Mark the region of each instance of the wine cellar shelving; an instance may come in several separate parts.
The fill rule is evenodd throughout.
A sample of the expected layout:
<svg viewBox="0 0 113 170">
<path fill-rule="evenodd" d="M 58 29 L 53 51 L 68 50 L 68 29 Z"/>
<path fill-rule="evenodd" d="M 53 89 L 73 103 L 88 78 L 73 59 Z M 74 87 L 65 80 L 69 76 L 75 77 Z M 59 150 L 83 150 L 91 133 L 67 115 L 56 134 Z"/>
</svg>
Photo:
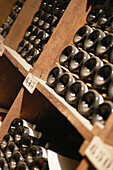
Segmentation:
<svg viewBox="0 0 113 170">
<path fill-rule="evenodd" d="M 26 30 L 30 24 L 34 15 L 39 8 L 42 0 L 36 1 L 38 0 L 26 0 L 26 1 L 21 11 L 16 19 L 7 36 L 4 38 L 1 36 L 0 38 L 5 48 L 3 54 L 0 58 L 0 107 L 5 108 L 9 110 L 0 128 L 0 141 L 4 135 L 7 131 L 12 120 L 17 117 L 24 119 L 31 122 L 38 124 L 40 130 L 45 131 L 52 134 L 59 133 L 59 129 L 62 129 L 62 122 L 66 124 L 63 128 L 64 131 L 65 127 L 69 122 L 69 128 L 71 131 L 74 127 L 76 133 L 80 135 L 80 139 L 82 140 L 81 145 L 79 151 L 83 158 L 81 162 L 78 166 L 78 169 L 88 169 L 90 163 L 89 162 L 84 152 L 93 138 L 97 135 L 106 143 L 111 145 L 112 133 L 112 123 L 109 119 L 113 119 L 111 114 L 105 126 L 91 125 L 91 123 L 77 112 L 75 108 L 66 103 L 64 99 L 56 94 L 53 89 L 47 86 L 46 82 L 49 71 L 55 66 L 56 66 L 59 60 L 59 57 L 63 49 L 70 44 L 73 44 L 73 37 L 76 31 L 82 26 L 86 23 L 86 17 L 90 8 L 88 10 L 88 4 L 87 0 L 71 0 L 66 10 L 60 20 L 52 35 L 44 48 L 44 49 L 33 67 L 29 64 L 18 54 L 16 50 L 19 44 L 23 37 Z M 3 24 L 10 12 L 12 7 L 16 1 L 12 0 L 10 4 L 7 0 L 0 0 L 0 7 L 1 11 L 0 14 L 3 18 L 0 17 L 0 26 Z M 23 82 L 29 72 L 38 78 L 38 82 L 35 90 L 33 94 L 30 94 L 23 85 Z M 57 127 L 59 123 L 59 127 Z"/>
</svg>

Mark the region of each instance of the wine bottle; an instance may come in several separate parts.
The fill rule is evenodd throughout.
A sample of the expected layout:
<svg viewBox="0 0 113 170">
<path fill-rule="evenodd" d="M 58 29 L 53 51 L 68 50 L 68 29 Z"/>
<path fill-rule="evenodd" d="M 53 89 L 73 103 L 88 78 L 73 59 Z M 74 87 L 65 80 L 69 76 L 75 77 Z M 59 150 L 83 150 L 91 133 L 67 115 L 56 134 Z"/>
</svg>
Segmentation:
<svg viewBox="0 0 113 170">
<path fill-rule="evenodd" d="M 5 38 L 9 32 L 9 31 L 11 27 L 8 23 L 5 22 L 4 25 L 3 23 L 0 29 L 0 34 Z"/>
<path fill-rule="evenodd" d="M 51 25 L 53 25 L 56 21 L 57 23 L 57 19 L 58 20 L 56 16 L 52 15 L 51 15 L 49 16 L 48 16 L 43 25 L 42 29 L 47 32 L 50 33 L 51 33 Z"/>
<path fill-rule="evenodd" d="M 65 99 L 67 102 L 68 103 L 75 107 L 76 106 L 78 101 L 83 95 L 85 93 L 89 90 L 88 89 L 87 85 L 80 80 L 76 80 L 68 89 L 65 96 Z"/>
<path fill-rule="evenodd" d="M 92 115 L 93 110 L 97 107 L 98 107 L 98 105 L 102 103 L 104 100 L 102 96 L 95 90 L 91 89 L 93 90 L 90 90 L 83 95 L 78 102 L 77 109 L 79 113 L 86 117 L 88 117 Z"/>
<path fill-rule="evenodd" d="M 24 35 L 24 38 L 27 40 L 29 40 L 31 34 L 35 29 L 36 27 L 34 25 L 30 25 L 27 29 Z"/>
<path fill-rule="evenodd" d="M 19 43 L 19 44 L 17 48 L 17 51 L 20 55 L 21 53 L 21 52 L 25 45 L 28 44 L 28 41 L 24 39 Z"/>
<path fill-rule="evenodd" d="M 19 145 L 21 141 L 24 136 L 28 136 L 28 135 L 38 138 L 38 139 L 41 138 L 42 134 L 43 133 L 34 130 L 30 128 L 23 126 L 19 126 L 15 132 L 14 138 L 14 142 L 18 145 Z"/>
<path fill-rule="evenodd" d="M 51 0 L 49 1 L 47 1 L 47 5 L 45 9 L 46 12 L 52 14 L 53 13 L 53 9 L 55 1 Z"/>
<path fill-rule="evenodd" d="M 45 9 L 47 5 L 47 1 L 42 1 L 40 8 L 41 9 L 45 11 Z"/>
<path fill-rule="evenodd" d="M 103 58 L 107 58 L 108 60 L 108 54 L 111 49 L 111 48 L 113 45 L 113 35 L 112 34 L 108 34 L 103 38 L 102 39 L 98 44 L 96 48 L 96 55 Z"/>
<path fill-rule="evenodd" d="M 97 46 L 99 41 L 104 37 L 105 37 L 105 33 L 102 31 L 98 29 L 96 29 L 91 33 L 89 34 L 85 40 L 84 45 L 84 49 L 87 51 L 95 53 L 96 46 Z"/>
<path fill-rule="evenodd" d="M 32 65 L 33 59 L 37 57 L 40 53 L 39 50 L 38 50 L 34 48 L 33 48 L 26 54 L 25 59 L 27 62 L 28 63 Z"/>
<path fill-rule="evenodd" d="M 33 145 L 40 145 L 39 139 L 40 140 L 39 138 L 41 138 L 41 134 L 42 135 L 40 132 L 40 137 L 37 138 L 38 137 L 29 136 L 31 135 L 25 136 L 23 137 L 19 146 L 20 150 L 20 151 L 22 154 L 26 154 L 29 148 Z"/>
<path fill-rule="evenodd" d="M 89 25 L 97 27 L 95 26 L 97 26 L 97 22 L 100 15 L 103 11 L 104 10 L 104 6 L 102 5 L 97 5 L 93 7 L 89 12 L 86 18 L 86 20 Z"/>
<path fill-rule="evenodd" d="M 88 35 L 92 32 L 93 32 L 93 30 L 90 26 L 86 25 L 83 26 L 77 30 L 77 31 L 74 36 L 73 41 L 74 44 L 78 46 L 83 47 L 84 43 L 85 40 Z"/>
<path fill-rule="evenodd" d="M 23 126 L 28 127 L 34 129 L 36 128 L 36 125 L 27 121 L 20 118 L 17 118 L 13 119 L 13 120 L 10 125 L 8 132 L 10 135 L 14 136 L 15 132 L 19 126 Z"/>
<path fill-rule="evenodd" d="M 48 37 L 43 40 L 42 39 L 41 46 L 42 51 L 43 50 L 48 41 L 50 37 L 49 35 Z"/>
<path fill-rule="evenodd" d="M 2 36 L 3 32 L 5 25 L 3 23 L 2 26 L 0 28 L 0 33 Z"/>
<path fill-rule="evenodd" d="M 19 162 L 25 161 L 24 160 L 24 158 L 23 157 L 19 151 L 15 151 L 10 158 L 9 163 L 9 167 L 11 170 L 15 170 L 17 167 Z"/>
<path fill-rule="evenodd" d="M 32 44 L 32 43 L 37 36 L 38 34 L 41 30 L 39 28 L 35 28 L 30 35 L 29 40 L 31 44 Z"/>
<path fill-rule="evenodd" d="M 31 169 L 38 169 L 45 170 L 49 170 L 48 163 L 47 159 L 46 159 L 42 157 L 43 158 L 39 158 L 34 161 L 32 167 L 31 165 Z"/>
<path fill-rule="evenodd" d="M 44 15 L 43 13 L 42 15 L 39 19 L 37 23 L 37 27 L 42 28 L 43 28 L 43 26 L 46 20 L 50 15 L 51 14 L 49 14 L 45 12 L 44 11 Z"/>
<path fill-rule="evenodd" d="M 103 29 L 101 30 L 105 30 L 106 27 L 108 22 L 113 14 L 112 10 L 113 9 L 109 7 L 109 8 L 103 11 L 99 17 L 97 23 L 98 28 Z"/>
<path fill-rule="evenodd" d="M 43 153 L 42 148 L 38 146 L 34 145 L 32 145 L 29 149 L 26 156 L 26 162 L 28 166 L 32 166 L 34 161 L 38 158 L 42 157 Z"/>
<path fill-rule="evenodd" d="M 54 31 L 59 21 L 58 18 L 55 22 L 50 25 L 49 29 L 48 29 L 45 31 L 51 35 Z"/>
<path fill-rule="evenodd" d="M 16 2 L 13 7 L 12 9 L 18 14 L 22 8 L 24 4 L 24 1 L 16 1 Z"/>
<path fill-rule="evenodd" d="M 5 159 L 6 158 L 1 158 L 0 161 L 0 169 L 3 170 L 9 170 L 8 165 Z"/>
<path fill-rule="evenodd" d="M 105 124 L 106 121 L 111 113 L 113 113 L 113 103 L 110 101 L 106 100 L 96 108 L 93 112 L 91 118 L 91 123 L 93 124 L 97 122 L 102 123 L 100 124 Z"/>
<path fill-rule="evenodd" d="M 12 26 L 17 16 L 13 11 L 12 11 L 8 17 L 7 18 L 6 22 L 10 25 Z"/>
<path fill-rule="evenodd" d="M 39 48 L 42 49 L 42 45 L 43 41 L 45 41 L 49 36 L 49 34 L 42 30 L 38 33 L 38 35 L 37 36 L 32 43 L 33 44 L 35 48 Z"/>
<path fill-rule="evenodd" d="M 18 8 L 19 4 L 19 0 L 17 0 L 13 6 L 12 8 L 14 11 Z"/>
<path fill-rule="evenodd" d="M 94 56 L 90 58 L 84 62 L 80 70 L 80 77 L 81 79 L 87 81 L 85 82 L 89 82 L 92 83 L 93 79 L 94 76 L 97 70 L 98 69 L 102 67 L 103 65 L 103 63 L 98 57 Z"/>
<path fill-rule="evenodd" d="M 24 58 L 25 58 L 26 55 L 33 47 L 34 46 L 29 43 L 25 45 L 21 51 L 21 57 Z"/>
<path fill-rule="evenodd" d="M 29 128 L 27 127 L 25 127 L 21 125 L 22 126 L 20 126 L 16 129 L 14 137 L 14 141 L 17 146 L 19 145 L 22 139 L 22 137 L 30 135 L 29 134 Z"/>
<path fill-rule="evenodd" d="M 105 91 L 107 91 L 108 86 L 110 82 L 113 77 L 113 65 L 111 64 L 105 64 L 104 66 L 99 69 L 98 70 L 95 74 L 93 81 L 93 84 L 95 88 Z"/>
<path fill-rule="evenodd" d="M 0 148 L 0 159 L 4 157 L 4 154 Z"/>
<path fill-rule="evenodd" d="M 44 13 L 44 11 L 40 9 L 35 13 L 35 14 L 33 18 L 32 23 L 33 25 L 37 26 L 37 24 L 39 20 L 39 19 Z"/>
<path fill-rule="evenodd" d="M 62 74 L 59 78 L 54 88 L 55 92 L 60 95 L 63 96 L 65 96 L 67 90 L 70 85 L 75 82 L 75 78 L 70 74 L 67 72 L 66 72 Z"/>
<path fill-rule="evenodd" d="M 53 14 L 59 18 L 60 18 L 60 2 L 58 1 L 54 1 L 53 10 Z"/>
<path fill-rule="evenodd" d="M 5 134 L 1 141 L 0 146 L 1 149 L 3 153 L 5 153 L 7 145 L 10 144 L 8 143 L 13 141 L 13 139 L 9 133 L 8 133 L 6 134 Z"/>
<path fill-rule="evenodd" d="M 50 87 L 54 88 L 56 84 L 56 83 L 59 78 L 63 73 L 63 69 L 61 67 L 57 66 L 53 68 L 52 69 L 49 73 L 47 79 L 47 83 Z"/>
<path fill-rule="evenodd" d="M 17 1 L 18 3 L 16 7 L 15 5 L 15 9 L 13 5 L 13 9 L 18 15 L 21 10 L 24 4 L 24 1 L 19 1 L 21 2 Z"/>
<path fill-rule="evenodd" d="M 55 10 L 55 14 L 60 18 L 61 18 L 65 11 L 70 1 L 71 0 L 68 0 L 64 1 L 60 1 L 56 4 L 56 8 L 53 10 Z"/>
<path fill-rule="evenodd" d="M 19 149 L 14 142 L 10 142 L 7 146 L 5 153 L 5 157 L 8 162 L 10 158 L 14 152 L 19 150 Z"/>
<path fill-rule="evenodd" d="M 20 170 L 29 170 L 29 168 L 25 162 L 21 161 L 17 164 L 17 169 Z"/>
<path fill-rule="evenodd" d="M 74 55 L 78 52 L 78 50 L 75 46 L 71 45 L 70 45 L 66 47 L 65 47 L 61 53 L 59 59 L 59 63 L 64 66 L 67 67 L 68 67 L 69 62 Z"/>
<path fill-rule="evenodd" d="M 69 69 L 72 73 L 76 73 L 79 74 L 80 69 L 82 65 L 86 60 L 90 58 L 90 56 L 87 52 L 83 51 L 80 51 L 76 53 L 71 59 L 69 63 Z"/>
</svg>

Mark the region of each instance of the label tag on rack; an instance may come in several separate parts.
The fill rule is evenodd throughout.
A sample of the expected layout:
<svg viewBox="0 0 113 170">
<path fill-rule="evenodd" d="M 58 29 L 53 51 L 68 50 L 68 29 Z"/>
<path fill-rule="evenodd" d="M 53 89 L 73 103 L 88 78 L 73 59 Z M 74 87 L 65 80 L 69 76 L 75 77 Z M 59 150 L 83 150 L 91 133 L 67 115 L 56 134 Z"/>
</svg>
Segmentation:
<svg viewBox="0 0 113 170">
<path fill-rule="evenodd" d="M 94 167 L 99 170 L 113 170 L 113 153 L 109 150 L 108 149 L 106 146 L 98 136 L 95 136 L 87 148 L 85 152 L 85 154 L 88 158 Z"/>
<path fill-rule="evenodd" d="M 0 56 L 2 56 L 4 52 L 5 48 L 1 40 L 0 43 Z"/>
<path fill-rule="evenodd" d="M 32 95 L 34 91 L 38 82 L 38 78 L 33 75 L 30 73 L 29 72 L 23 83 L 24 86 Z"/>
</svg>

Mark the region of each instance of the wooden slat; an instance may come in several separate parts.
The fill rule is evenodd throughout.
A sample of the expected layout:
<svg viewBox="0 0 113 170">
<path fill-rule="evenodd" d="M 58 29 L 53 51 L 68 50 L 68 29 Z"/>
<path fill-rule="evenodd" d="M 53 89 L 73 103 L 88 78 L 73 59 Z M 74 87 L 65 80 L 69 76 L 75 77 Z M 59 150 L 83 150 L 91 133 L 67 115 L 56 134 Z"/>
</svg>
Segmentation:
<svg viewBox="0 0 113 170">
<path fill-rule="evenodd" d="M 3 137 L 7 132 L 9 128 L 10 124 L 11 123 L 13 119 L 17 117 L 17 118 L 20 117 L 22 102 L 23 98 L 22 98 L 24 91 L 24 89 L 21 89 L 20 93 L 17 95 L 17 97 L 14 102 L 11 108 L 10 109 L 10 110 L 4 120 L 1 127 L 0 128 L 0 142 Z"/>
<path fill-rule="evenodd" d="M 100 131 L 99 136 L 102 140 L 103 141 L 108 144 L 113 146 L 113 141 L 112 143 L 113 139 L 113 112 L 109 117 L 107 121 L 106 120 L 106 124 L 104 128 L 102 128 L 104 129 Z"/>
<path fill-rule="evenodd" d="M 11 122 L 14 118 L 19 117 L 29 121 L 30 122 L 34 122 L 38 114 L 43 107 L 43 104 L 45 101 L 46 100 L 40 92 L 37 92 L 33 95 L 30 94 L 23 88 L 22 87 L 16 98 L 8 113 L 3 122 L 1 127 L 0 128 L 0 138 L 1 140 L 3 136 L 7 131 Z"/>
<path fill-rule="evenodd" d="M 78 164 L 77 170 L 88 170 L 89 166 L 89 162 L 88 162 L 87 158 L 86 158 L 82 159 L 82 160 L 79 165 Z"/>
</svg>

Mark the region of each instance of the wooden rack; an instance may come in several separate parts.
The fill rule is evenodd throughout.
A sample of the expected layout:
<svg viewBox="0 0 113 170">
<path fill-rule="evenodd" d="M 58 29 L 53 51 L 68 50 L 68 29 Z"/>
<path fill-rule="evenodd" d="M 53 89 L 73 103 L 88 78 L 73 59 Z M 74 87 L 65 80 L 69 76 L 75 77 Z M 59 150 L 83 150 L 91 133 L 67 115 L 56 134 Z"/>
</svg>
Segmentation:
<svg viewBox="0 0 113 170">
<path fill-rule="evenodd" d="M 0 107 L 10 109 L 6 116 L 0 128 L 0 141 L 4 135 L 7 131 L 11 122 L 14 118 L 19 117 L 28 120 L 28 121 L 37 123 L 40 129 L 48 131 L 54 126 L 53 130 L 58 128 L 57 120 L 58 118 L 62 119 L 62 116 L 66 118 L 73 126 L 77 132 L 81 135 L 84 140 L 83 144 L 79 151 L 84 158 L 79 165 L 78 168 L 83 170 L 88 169 L 89 163 L 88 159 L 85 156 L 85 150 L 96 134 L 105 142 L 111 145 L 112 133 L 112 124 L 113 116 L 112 113 L 106 124 L 106 126 L 101 128 L 96 125 L 92 126 L 89 121 L 82 117 L 75 109 L 65 102 L 63 98 L 57 95 L 52 89 L 47 86 L 46 82 L 47 76 L 49 72 L 58 62 L 61 51 L 68 45 L 73 43 L 73 38 L 74 34 L 81 26 L 85 24 L 88 11 L 87 8 L 88 3 L 87 0 L 71 0 L 65 12 L 59 22 L 54 32 L 45 47 L 38 60 L 33 68 L 16 52 L 18 45 L 22 39 L 26 29 L 30 24 L 35 13 L 38 10 L 42 0 L 26 0 L 26 1 L 21 11 L 18 16 L 9 33 L 5 39 L 1 37 L 0 39 L 3 40 L 4 46 L 5 48 L 3 56 L 0 58 Z M 8 0 L 0 1 L 0 27 L 9 14 L 12 6 L 16 0 L 12 0 L 10 3 Z M 33 94 L 31 94 L 27 91 L 23 85 L 23 82 L 29 72 L 38 78 L 38 82 L 35 90 Z M 111 134 L 108 141 L 108 134 Z M 60 123 L 60 129 L 62 126 Z"/>
</svg>

